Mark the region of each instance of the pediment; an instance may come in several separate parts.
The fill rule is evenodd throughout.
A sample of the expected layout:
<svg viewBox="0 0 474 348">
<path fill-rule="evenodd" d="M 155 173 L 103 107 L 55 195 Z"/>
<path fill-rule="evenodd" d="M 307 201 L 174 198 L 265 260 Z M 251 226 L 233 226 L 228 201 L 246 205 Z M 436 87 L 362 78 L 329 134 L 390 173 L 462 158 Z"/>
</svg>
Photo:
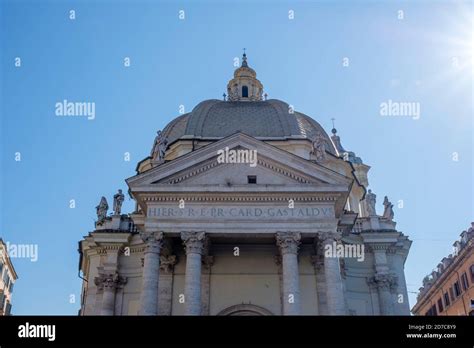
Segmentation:
<svg viewBox="0 0 474 348">
<path fill-rule="evenodd" d="M 131 191 L 152 191 L 156 188 L 164 186 L 177 186 L 242 185 L 247 184 L 247 176 L 257 176 L 257 185 L 272 185 L 277 186 L 292 185 L 315 185 L 323 187 L 340 186 L 347 188 L 353 183 L 351 179 L 313 162 L 304 159 L 242 133 L 238 133 L 233 135 L 182 156 L 170 162 L 165 163 L 148 171 L 127 179 Z M 257 162 L 254 167 L 249 163 L 218 163 L 219 151 L 227 148 L 231 150 L 255 150 L 257 154 Z"/>
<path fill-rule="evenodd" d="M 196 165 L 153 182 L 150 184 L 191 185 L 226 185 L 228 186 L 248 184 L 248 177 L 252 176 L 256 177 L 258 185 L 280 185 L 328 184 L 328 183 L 301 172 L 299 172 L 283 164 L 258 155 L 256 163 L 219 163 L 217 155 Z M 230 151 L 251 150 L 239 146 Z"/>
</svg>

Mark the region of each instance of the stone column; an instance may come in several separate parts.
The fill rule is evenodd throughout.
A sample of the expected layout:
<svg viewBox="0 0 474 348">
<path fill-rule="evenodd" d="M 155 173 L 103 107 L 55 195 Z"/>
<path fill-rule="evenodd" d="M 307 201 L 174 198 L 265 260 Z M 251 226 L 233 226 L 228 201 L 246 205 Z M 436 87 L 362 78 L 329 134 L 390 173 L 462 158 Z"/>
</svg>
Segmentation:
<svg viewBox="0 0 474 348">
<path fill-rule="evenodd" d="M 373 277 L 368 279 L 369 286 L 377 289 L 379 301 L 380 311 L 380 315 L 393 315 L 393 297 L 391 291 L 397 284 L 396 277 L 388 274 L 377 274 Z"/>
<path fill-rule="evenodd" d="M 140 301 L 140 315 L 158 315 L 158 294 L 160 258 L 160 254 L 163 238 L 163 232 L 147 232 L 139 234 L 147 246 L 144 253 L 143 280 L 142 291 Z"/>
<path fill-rule="evenodd" d="M 280 252 L 277 253 L 279 254 L 274 255 L 274 260 L 277 266 L 278 270 L 278 281 L 280 297 L 280 301 L 282 306 L 283 307 L 283 283 L 282 264 L 282 257 Z M 282 307 L 280 315 L 283 315 L 283 309 Z"/>
<path fill-rule="evenodd" d="M 391 292 L 396 290 L 397 282 L 397 277 L 391 274 L 388 264 L 387 257 L 387 252 L 390 248 L 390 243 L 381 243 L 379 244 L 373 244 L 369 245 L 374 257 L 375 275 L 367 281 L 372 287 L 377 289 L 379 301 L 380 313 L 382 315 L 394 315 L 393 308 L 394 296 Z"/>
<path fill-rule="evenodd" d="M 160 255 L 160 263 L 159 286 L 158 309 L 158 315 L 171 315 L 172 309 L 172 302 L 173 280 L 173 272 L 174 266 L 177 261 L 176 255 Z"/>
<path fill-rule="evenodd" d="M 202 304 L 201 315 L 209 315 L 210 311 L 210 287 L 211 269 L 214 262 L 214 257 L 206 254 L 203 257 L 202 264 L 203 266 L 201 278 L 202 300 Z"/>
<path fill-rule="evenodd" d="M 186 254 L 185 294 L 185 315 L 201 315 L 201 259 L 204 247 L 205 232 L 187 232 L 181 232 L 181 237 L 185 246 Z"/>
<path fill-rule="evenodd" d="M 369 313 L 369 315 L 381 316 L 379 298 L 378 292 L 377 285 L 373 280 L 373 278 L 369 277 L 368 279 L 367 277 L 367 284 L 368 282 L 370 297 L 372 306 L 372 313 Z"/>
<path fill-rule="evenodd" d="M 326 283 L 324 271 L 324 261 L 323 254 L 320 252 L 318 250 L 316 255 L 312 255 L 311 260 L 314 268 L 316 281 L 316 288 L 318 303 L 318 315 L 328 315 L 327 300 L 327 294 L 326 296 L 327 290 Z"/>
<path fill-rule="evenodd" d="M 296 232 L 277 232 L 276 237 L 276 243 L 280 249 L 282 260 L 283 286 L 283 315 L 296 315 L 300 314 L 300 298 L 299 277 L 298 260 L 297 255 L 301 237 L 300 233 Z"/>
<path fill-rule="evenodd" d="M 408 297 L 408 293 L 407 289 L 404 269 L 404 265 L 406 257 L 404 250 L 399 251 L 397 250 L 393 256 L 394 261 L 393 262 L 394 272 L 397 278 L 397 287 L 395 295 L 394 314 L 397 315 L 410 315 L 410 309 Z"/>
<path fill-rule="evenodd" d="M 339 256 L 338 258 L 335 249 L 331 257 L 324 257 L 324 273 L 326 284 L 327 309 L 329 315 L 347 315 L 345 300 L 342 277 L 341 274 Z M 340 241 L 340 235 L 335 232 L 324 232 L 319 234 L 319 239 L 322 249 L 319 250 L 324 253 L 329 248 L 332 250 Z"/>
<path fill-rule="evenodd" d="M 103 290 L 102 301 L 102 305 L 100 311 L 100 315 L 108 315 L 110 316 L 115 314 L 115 303 L 116 289 L 126 283 L 126 278 L 119 276 L 117 272 L 111 274 L 101 274 L 93 280 L 94 281 L 99 290 Z"/>
</svg>

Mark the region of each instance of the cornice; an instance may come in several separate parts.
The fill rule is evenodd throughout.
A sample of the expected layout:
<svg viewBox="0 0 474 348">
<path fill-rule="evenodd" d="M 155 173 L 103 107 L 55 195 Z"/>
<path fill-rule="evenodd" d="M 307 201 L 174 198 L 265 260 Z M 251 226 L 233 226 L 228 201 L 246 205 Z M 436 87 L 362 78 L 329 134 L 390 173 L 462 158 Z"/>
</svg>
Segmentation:
<svg viewBox="0 0 474 348">
<path fill-rule="evenodd" d="M 326 194 L 315 196 L 314 195 L 308 196 L 301 195 L 296 197 L 295 194 L 277 195 L 268 195 L 264 196 L 256 195 L 245 195 L 239 194 L 234 196 L 218 194 L 215 195 L 211 194 L 205 194 L 197 196 L 192 194 L 183 194 L 179 195 L 173 194 L 165 194 L 159 193 L 157 194 L 147 194 L 143 195 L 143 201 L 148 202 L 178 202 L 182 199 L 188 202 L 199 201 L 197 202 L 206 201 L 218 201 L 241 202 L 250 202 L 283 201 L 287 202 L 290 200 L 302 202 L 332 202 L 336 201 L 340 198 L 340 194 Z"/>
<path fill-rule="evenodd" d="M 441 285 L 443 285 L 452 274 L 453 270 L 457 268 L 462 263 L 474 252 L 474 239 L 471 239 L 467 245 L 461 250 L 461 253 L 456 256 L 453 261 L 441 274 L 424 294 L 420 296 L 420 298 L 415 304 L 412 309 L 412 312 L 417 312 L 427 301 L 432 295 L 441 289 Z"/>
<path fill-rule="evenodd" d="M 0 249 L 2 249 L 0 256 L 3 254 L 4 261 L 5 261 L 10 271 L 12 276 L 13 276 L 14 280 L 18 280 L 18 276 L 8 253 L 7 246 L 5 242 L 4 242 L 2 238 L 0 238 Z"/>
</svg>

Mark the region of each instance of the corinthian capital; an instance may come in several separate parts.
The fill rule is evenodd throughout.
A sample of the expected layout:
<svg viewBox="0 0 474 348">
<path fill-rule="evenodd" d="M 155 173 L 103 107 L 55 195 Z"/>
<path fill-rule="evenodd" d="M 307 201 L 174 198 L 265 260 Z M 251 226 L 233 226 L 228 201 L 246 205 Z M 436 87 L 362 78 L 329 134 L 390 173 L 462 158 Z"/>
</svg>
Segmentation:
<svg viewBox="0 0 474 348">
<path fill-rule="evenodd" d="M 300 245 L 301 236 L 299 232 L 277 232 L 276 235 L 276 243 L 279 248 L 280 248 L 281 254 L 286 254 L 288 253 L 297 254 L 299 245 Z"/>
<path fill-rule="evenodd" d="M 397 286 L 398 282 L 398 278 L 396 276 L 389 274 L 376 274 L 376 275 L 367 279 L 369 286 L 374 288 L 378 288 L 386 290 L 394 290 Z"/>
<path fill-rule="evenodd" d="M 163 232 L 159 231 L 149 232 L 151 231 L 148 231 L 140 233 L 141 240 L 142 239 L 146 245 L 146 249 L 145 252 L 154 252 L 159 253 L 163 244 Z"/>
<path fill-rule="evenodd" d="M 185 244 L 186 254 L 192 253 L 196 253 L 203 254 L 205 244 L 205 240 L 206 236 L 204 231 L 195 232 L 193 231 L 185 231 L 181 232 L 181 238 L 183 241 L 184 246 Z"/>
<path fill-rule="evenodd" d="M 331 244 L 336 241 L 336 242 L 340 241 L 341 235 L 340 233 L 333 231 L 330 231 L 326 232 L 319 232 L 317 237 L 318 239 L 321 243 L 321 245 L 330 244 Z"/>
<path fill-rule="evenodd" d="M 100 290 L 105 289 L 116 289 L 126 284 L 128 278 L 120 276 L 117 272 L 114 273 L 107 273 L 101 274 L 97 277 L 94 278 L 94 282 L 95 284 Z"/>
</svg>

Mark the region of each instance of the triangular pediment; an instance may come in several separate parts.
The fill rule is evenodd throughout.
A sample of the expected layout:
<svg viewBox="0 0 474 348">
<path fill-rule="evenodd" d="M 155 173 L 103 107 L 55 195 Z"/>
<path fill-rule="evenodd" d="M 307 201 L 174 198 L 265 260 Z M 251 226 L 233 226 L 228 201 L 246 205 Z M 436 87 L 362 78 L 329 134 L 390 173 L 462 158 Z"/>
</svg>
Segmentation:
<svg viewBox="0 0 474 348">
<path fill-rule="evenodd" d="M 248 176 L 257 176 L 257 185 L 280 186 L 311 185 L 329 189 L 337 186 L 347 188 L 353 183 L 351 179 L 313 162 L 307 160 L 259 140 L 241 133 L 237 133 L 228 137 L 182 156 L 172 161 L 163 164 L 148 171 L 127 179 L 131 191 L 150 192 L 159 187 L 165 186 L 188 187 L 216 185 L 242 185 L 247 184 Z M 220 151 L 226 150 L 243 150 L 256 151 L 256 163 L 222 163 L 218 162 Z"/>
<path fill-rule="evenodd" d="M 239 153 L 247 153 L 253 149 L 247 149 L 239 145 L 238 147 L 227 150 L 232 154 L 236 154 L 237 163 L 229 163 L 229 161 L 219 162 L 219 156 L 217 155 L 192 167 L 186 169 L 172 175 L 153 182 L 150 184 L 194 185 L 243 185 L 248 183 L 248 177 L 255 177 L 258 185 L 315 184 L 328 184 L 328 183 L 304 173 L 298 172 L 283 164 L 262 156 L 256 156 L 255 161 L 249 162 L 239 161 Z"/>
</svg>

